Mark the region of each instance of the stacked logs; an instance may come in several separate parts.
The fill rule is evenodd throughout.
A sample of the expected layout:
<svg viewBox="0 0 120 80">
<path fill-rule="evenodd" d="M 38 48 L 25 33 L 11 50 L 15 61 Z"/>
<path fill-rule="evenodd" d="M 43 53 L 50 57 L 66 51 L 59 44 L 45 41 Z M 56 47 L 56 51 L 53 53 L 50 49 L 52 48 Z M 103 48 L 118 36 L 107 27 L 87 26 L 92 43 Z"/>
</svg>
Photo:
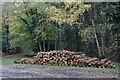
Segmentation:
<svg viewBox="0 0 120 80">
<path fill-rule="evenodd" d="M 26 64 L 38 64 L 45 65 L 43 64 L 52 65 L 56 65 L 61 66 L 59 65 L 66 66 L 73 66 L 86 67 L 90 67 L 105 68 L 115 68 L 115 65 L 110 61 L 106 59 L 101 59 L 101 60 L 97 58 L 94 58 L 88 57 L 82 52 L 75 52 L 63 50 L 59 51 L 47 52 L 39 52 L 36 57 L 37 59 L 33 61 L 32 61 L 25 59 L 15 62 L 15 63 Z"/>
</svg>

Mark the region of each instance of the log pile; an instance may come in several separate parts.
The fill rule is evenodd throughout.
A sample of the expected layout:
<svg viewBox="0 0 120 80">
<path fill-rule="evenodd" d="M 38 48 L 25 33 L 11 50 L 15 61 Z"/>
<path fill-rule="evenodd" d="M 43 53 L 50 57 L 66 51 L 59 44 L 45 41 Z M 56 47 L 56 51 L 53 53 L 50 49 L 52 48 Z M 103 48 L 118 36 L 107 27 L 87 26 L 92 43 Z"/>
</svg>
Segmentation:
<svg viewBox="0 0 120 80">
<path fill-rule="evenodd" d="M 23 64 L 38 64 L 45 65 L 43 64 L 52 65 L 56 65 L 61 66 L 59 65 L 66 66 L 73 66 L 86 67 L 90 67 L 105 68 L 115 68 L 115 65 L 110 61 L 106 59 L 103 59 L 99 60 L 101 59 L 88 57 L 82 52 L 75 52 L 63 50 L 59 51 L 53 52 L 39 52 L 36 57 L 36 60 L 32 61 L 25 59 L 19 60 L 21 61 L 17 61 L 14 63 Z"/>
</svg>

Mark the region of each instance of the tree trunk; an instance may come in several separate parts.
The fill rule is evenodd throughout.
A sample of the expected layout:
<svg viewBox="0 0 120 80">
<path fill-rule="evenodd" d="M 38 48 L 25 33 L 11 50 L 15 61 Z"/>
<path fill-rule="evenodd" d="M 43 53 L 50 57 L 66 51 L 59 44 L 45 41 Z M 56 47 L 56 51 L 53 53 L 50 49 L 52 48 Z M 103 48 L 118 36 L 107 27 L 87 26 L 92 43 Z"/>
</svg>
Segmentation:
<svg viewBox="0 0 120 80">
<path fill-rule="evenodd" d="M 93 28 L 93 32 L 94 34 L 97 47 L 98 51 L 98 57 L 99 57 L 103 56 L 101 54 L 100 47 L 98 39 L 96 32 L 95 25 L 95 20 L 97 20 L 96 13 L 97 15 L 96 10 L 95 6 L 96 8 L 95 3 L 95 1 L 93 4 L 93 21 L 91 18 Z"/>
<path fill-rule="evenodd" d="M 41 53 L 42 51 L 42 49 L 41 44 L 38 40 L 39 49 Z"/>
<path fill-rule="evenodd" d="M 43 41 L 43 49 L 44 53 L 46 50 L 45 45 L 45 41 Z"/>
<path fill-rule="evenodd" d="M 55 51 L 57 48 L 57 40 L 55 40 Z"/>
<path fill-rule="evenodd" d="M 95 24 L 93 20 L 92 19 L 92 23 L 94 34 L 96 43 L 98 51 L 98 57 L 99 57 L 103 56 L 101 54 L 99 43 L 98 39 L 95 28 Z"/>
<path fill-rule="evenodd" d="M 102 38 L 102 54 L 104 57 L 104 47 L 105 49 L 104 42 L 104 35 Z"/>
<path fill-rule="evenodd" d="M 89 52 L 89 45 L 87 40 L 84 42 L 86 42 L 87 50 L 86 48 L 88 54 Z"/>
<path fill-rule="evenodd" d="M 77 26 L 75 29 L 75 37 L 76 41 L 75 39 L 76 44 L 75 42 L 76 46 L 75 44 L 76 48 L 76 49 L 74 50 L 79 51 L 79 33 L 78 35 L 79 30 Z"/>
<path fill-rule="evenodd" d="M 2 44 L 3 48 L 2 46 L 2 51 L 6 53 L 9 53 L 9 25 L 3 24 L 2 30 L 3 30 L 2 35 L 3 41 L 2 39 Z"/>
<path fill-rule="evenodd" d="M 47 51 L 49 51 L 50 46 L 50 42 L 48 40 L 48 46 Z"/>
<path fill-rule="evenodd" d="M 62 49 L 62 34 L 61 27 L 61 23 L 59 26 L 59 49 Z"/>
<path fill-rule="evenodd" d="M 58 42 L 57 44 L 58 40 L 57 42 L 58 38 L 58 34 L 59 35 L 57 26 L 58 26 L 56 23 L 56 27 L 55 30 L 56 28 L 55 32 L 56 36 L 55 37 L 55 44 L 54 48 L 56 51 L 57 48 L 57 46 Z"/>
</svg>

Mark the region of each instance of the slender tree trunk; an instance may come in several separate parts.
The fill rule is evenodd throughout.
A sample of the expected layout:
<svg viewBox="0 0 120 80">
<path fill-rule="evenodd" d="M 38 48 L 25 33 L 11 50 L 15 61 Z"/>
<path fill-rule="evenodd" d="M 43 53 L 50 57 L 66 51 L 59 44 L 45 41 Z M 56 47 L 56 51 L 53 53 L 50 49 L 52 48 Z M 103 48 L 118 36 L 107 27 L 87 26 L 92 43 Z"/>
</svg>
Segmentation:
<svg viewBox="0 0 120 80">
<path fill-rule="evenodd" d="M 75 32 L 76 38 L 76 51 L 79 51 L 79 33 L 78 35 L 79 30 L 77 26 L 76 28 L 76 34 Z"/>
<path fill-rule="evenodd" d="M 47 51 L 49 51 L 50 46 L 50 42 L 48 40 L 48 46 Z"/>
<path fill-rule="evenodd" d="M 6 49 L 6 52 L 9 53 L 9 25 L 5 25 L 4 28 L 5 26 L 5 41 L 6 47 L 5 45 Z"/>
<path fill-rule="evenodd" d="M 41 44 L 38 40 L 39 49 L 41 53 L 42 51 L 42 49 Z"/>
<path fill-rule="evenodd" d="M 104 35 L 102 38 L 102 45 L 103 51 L 102 49 L 102 54 L 104 57 L 104 47 L 105 49 L 104 42 Z"/>
<path fill-rule="evenodd" d="M 93 28 L 95 39 L 98 51 L 98 56 L 101 57 L 102 55 L 101 54 L 100 47 L 98 39 L 95 28 L 95 24 L 93 20 L 92 21 Z"/>
<path fill-rule="evenodd" d="M 61 30 L 61 24 L 58 26 L 60 27 L 59 30 L 59 48 L 62 49 L 62 39 L 61 35 L 62 37 Z"/>
<path fill-rule="evenodd" d="M 57 48 L 57 40 L 55 40 L 55 51 Z"/>
<path fill-rule="evenodd" d="M 102 44 L 102 49 L 101 47 L 102 51 L 101 49 L 102 55 L 103 56 L 104 56 L 105 50 L 104 51 L 105 45 L 104 40 L 106 29 L 106 25 L 107 27 L 106 23 L 105 21 L 105 23 L 102 27 L 103 31 L 102 32 L 102 36 L 101 40 Z M 105 26 L 105 30 L 104 28 Z"/>
<path fill-rule="evenodd" d="M 97 15 L 96 10 L 95 6 L 96 8 L 95 3 L 95 1 L 93 4 L 93 20 L 90 18 L 92 22 L 93 30 L 93 31 L 95 38 L 96 43 L 98 51 L 98 57 L 101 57 L 102 55 L 100 49 L 100 47 L 98 39 L 96 32 L 95 25 L 95 20 L 97 20 L 96 13 Z"/>
<path fill-rule="evenodd" d="M 57 47 L 57 38 L 58 40 L 57 34 L 58 36 L 57 27 L 56 29 L 56 33 L 55 31 L 56 36 L 55 37 L 54 48 L 56 51 Z"/>
<path fill-rule="evenodd" d="M 3 49 L 4 47 L 3 52 L 9 53 L 9 25 L 4 24 L 3 29 L 2 27 L 3 31 L 4 34 L 2 34 L 3 38 L 3 42 L 1 43 L 5 43 L 2 45 L 4 46 Z"/>
<path fill-rule="evenodd" d="M 45 41 L 43 41 L 43 49 L 44 53 L 46 50 L 45 45 Z"/>
<path fill-rule="evenodd" d="M 86 42 L 87 50 L 86 48 L 88 54 L 89 52 L 89 45 L 87 40 L 84 42 Z"/>
</svg>

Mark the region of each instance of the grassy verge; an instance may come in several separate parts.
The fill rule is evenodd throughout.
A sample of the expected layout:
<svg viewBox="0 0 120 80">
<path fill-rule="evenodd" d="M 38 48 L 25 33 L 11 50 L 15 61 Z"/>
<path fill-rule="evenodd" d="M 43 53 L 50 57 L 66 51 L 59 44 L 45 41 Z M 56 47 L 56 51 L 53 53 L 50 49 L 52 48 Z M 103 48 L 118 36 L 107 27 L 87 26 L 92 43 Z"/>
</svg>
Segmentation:
<svg viewBox="0 0 120 80">
<path fill-rule="evenodd" d="M 6 65 L 9 64 L 14 64 L 14 61 L 17 61 L 23 58 L 28 58 L 26 57 L 22 54 L 16 54 L 14 55 L 9 55 L 2 57 L 2 61 L 0 61 L 0 64 Z M 34 57 L 30 59 L 36 59 Z"/>
<path fill-rule="evenodd" d="M 14 57 L 8 56 L 10 57 L 3 57 L 1 62 L 0 60 L 0 64 L 6 65 L 9 64 L 14 64 L 14 61 L 17 60 L 21 59 L 23 57 Z"/>
<path fill-rule="evenodd" d="M 115 69 L 106 68 L 102 68 L 88 67 L 81 67 L 67 66 L 60 66 L 50 65 L 52 66 L 49 65 L 36 65 L 37 64 L 33 65 L 32 66 L 32 67 L 41 68 L 48 68 L 48 67 L 49 66 L 50 69 L 51 68 L 52 68 L 56 69 L 54 68 L 63 69 L 67 70 L 68 68 L 68 70 L 71 69 L 79 70 L 84 71 L 90 71 L 95 72 L 93 71 L 97 72 L 101 71 L 99 72 L 113 72 L 118 73 L 118 69 L 117 68 Z M 28 65 L 28 67 L 31 66 L 31 65 Z"/>
<path fill-rule="evenodd" d="M 116 69 L 119 73 L 120 71 L 120 61 L 119 63 L 115 63 L 116 67 Z"/>
</svg>

